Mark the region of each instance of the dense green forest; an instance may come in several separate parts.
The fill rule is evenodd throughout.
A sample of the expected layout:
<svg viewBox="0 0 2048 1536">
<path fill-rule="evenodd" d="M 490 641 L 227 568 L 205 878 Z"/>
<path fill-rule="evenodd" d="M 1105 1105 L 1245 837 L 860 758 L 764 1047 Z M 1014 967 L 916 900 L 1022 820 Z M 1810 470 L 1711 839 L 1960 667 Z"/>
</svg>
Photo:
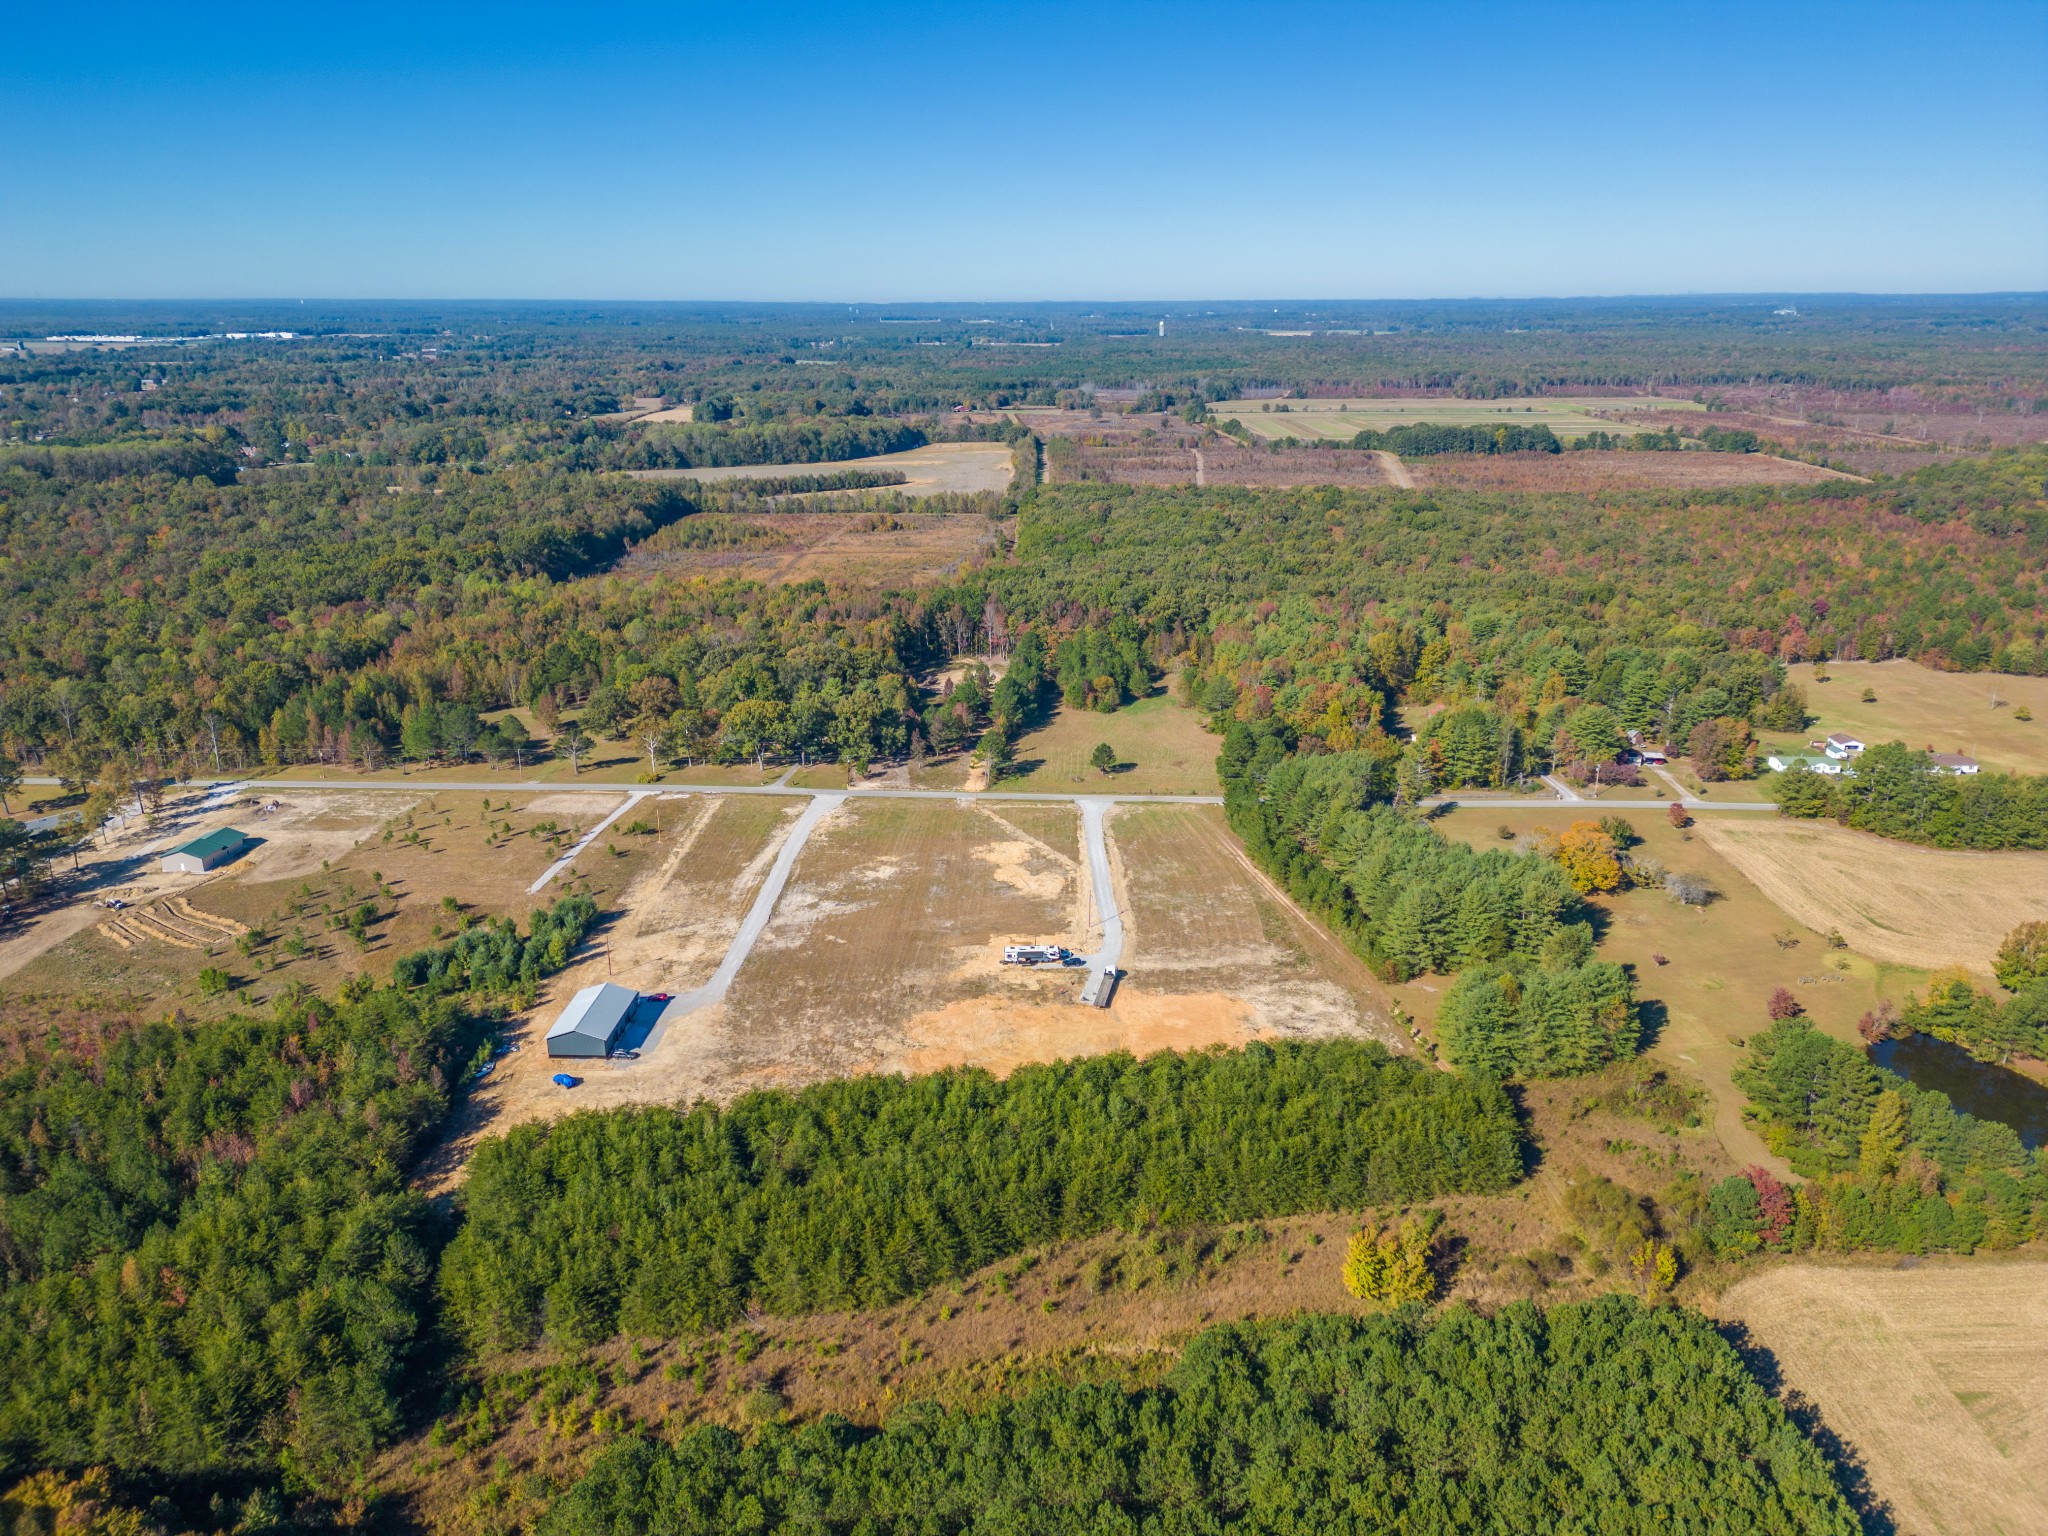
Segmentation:
<svg viewBox="0 0 2048 1536">
<path fill-rule="evenodd" d="M 577 1344 L 622 1331 L 662 1334 L 722 1327 L 752 1306 L 783 1314 L 884 1304 L 1038 1244 L 1118 1227 L 1178 1226 L 1504 1188 L 1521 1175 L 1520 1131 L 1507 1098 L 1492 1084 L 1434 1072 L 1373 1045 L 1339 1040 L 1137 1060 L 1118 1054 L 1019 1070 L 1003 1080 L 970 1070 L 913 1078 L 880 1077 L 744 1096 L 729 1108 L 639 1109 L 522 1127 L 480 1149 L 463 1194 L 464 1227 L 447 1252 L 441 1277 L 451 1323 L 481 1345 L 512 1347 L 542 1335 Z"/>
<path fill-rule="evenodd" d="M 1409 1317 L 1320 1317 L 1214 1328 L 1196 1337 L 1160 1387 L 1062 1386 L 964 1411 L 913 1405 L 870 1432 L 830 1419 L 796 1428 L 767 1427 L 748 1442 L 721 1428 L 698 1429 L 672 1446 L 631 1438 L 612 1450 L 546 1516 L 542 1536 L 609 1536 L 618 1531 L 920 1533 L 1259 1533 L 1572 1531 L 1853 1536 L 1860 1529 L 1821 1457 L 1702 1317 L 1613 1298 L 1539 1313 L 1524 1303 L 1485 1319 L 1461 1308 L 1427 1326 Z"/>
<path fill-rule="evenodd" d="M 50 1045 L 19 1043 L 0 1080 L 0 1474 L 102 1463 L 128 1475 L 282 1474 L 299 1489 L 336 1487 L 399 1428 L 431 1328 L 439 1222 L 404 1174 L 456 1101 L 458 1083 L 489 1057 L 490 993 L 558 970 L 596 915 L 587 898 L 570 897 L 536 914 L 528 934 L 488 929 L 495 968 L 482 964 L 470 935 L 419 958 L 422 986 L 357 990 L 352 1001 L 282 998 L 272 1013 L 191 1024 L 168 1020 Z M 448 980 L 463 965 L 479 991 L 464 994 Z"/>
</svg>

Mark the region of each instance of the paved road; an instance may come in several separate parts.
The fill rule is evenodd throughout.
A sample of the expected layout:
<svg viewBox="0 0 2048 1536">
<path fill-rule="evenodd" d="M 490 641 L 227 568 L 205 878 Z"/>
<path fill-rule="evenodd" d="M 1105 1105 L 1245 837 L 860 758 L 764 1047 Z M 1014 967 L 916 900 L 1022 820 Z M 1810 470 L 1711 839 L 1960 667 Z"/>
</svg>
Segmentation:
<svg viewBox="0 0 2048 1536">
<path fill-rule="evenodd" d="M 1221 796 L 1117 793 L 1099 795 L 995 789 L 986 791 L 883 789 L 819 790 L 775 783 L 764 785 L 625 784 L 613 782 L 298 780 L 289 779 L 191 780 L 194 786 L 228 786 L 282 790 L 377 790 L 417 792 L 449 791 L 514 792 L 576 792 L 643 795 L 746 794 L 814 797 L 955 800 L 975 799 L 1044 802 L 1076 802 L 1089 799 L 1126 803 L 1222 804 Z M 56 779 L 28 778 L 26 784 L 56 784 Z"/>
<path fill-rule="evenodd" d="M 658 1046 L 669 1024 L 722 1000 L 771 919 L 796 862 L 815 827 L 847 798 L 846 792 L 816 792 L 780 850 L 761 889 L 716 971 L 705 985 L 675 997 L 663 1011 L 641 1048 L 648 1051 Z"/>
<path fill-rule="evenodd" d="M 1102 943 L 1096 951 L 1085 957 L 1091 967 L 1115 972 L 1118 967 L 1124 940 L 1123 924 L 1112 881 L 1104 833 L 1104 815 L 1115 801 L 1109 797 L 1086 797 L 1078 799 L 1090 870 L 1091 895 L 1103 933 Z"/>
<path fill-rule="evenodd" d="M 643 799 L 657 792 L 653 790 L 636 790 L 630 792 L 626 801 L 596 825 L 565 854 L 553 864 L 529 887 L 528 894 L 537 894 L 573 863 L 595 840 L 602 832 Z"/>
</svg>

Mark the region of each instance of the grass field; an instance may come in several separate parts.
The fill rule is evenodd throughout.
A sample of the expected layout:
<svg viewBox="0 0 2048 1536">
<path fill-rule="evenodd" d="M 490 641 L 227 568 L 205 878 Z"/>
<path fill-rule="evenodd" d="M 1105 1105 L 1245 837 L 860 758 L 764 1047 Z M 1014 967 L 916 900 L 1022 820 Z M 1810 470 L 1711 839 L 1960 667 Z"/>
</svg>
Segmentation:
<svg viewBox="0 0 2048 1536">
<path fill-rule="evenodd" d="M 1854 951 L 1881 962 L 1925 968 L 1961 963 L 1987 977 L 1998 944 L 2020 921 L 2048 917 L 2048 859 L 2037 853 L 1956 851 L 1923 848 L 1845 829 L 1828 822 L 1787 820 L 1762 814 L 1748 819 L 1720 818 L 1701 822 L 1701 837 L 1788 914 L 1817 929 L 1837 928 Z"/>
<path fill-rule="evenodd" d="M 1221 794 L 1213 763 L 1222 741 L 1205 730 L 1200 712 L 1177 705 L 1163 689 L 1109 714 L 1059 708 L 1047 724 L 1020 737 L 1015 748 L 1015 771 L 1003 779 L 1001 788 L 1076 793 L 1086 792 Z M 1118 753 L 1120 767 L 1106 775 L 1097 772 L 1088 761 L 1096 744 L 1107 741 Z"/>
<path fill-rule="evenodd" d="M 1672 871 L 1699 875 L 1721 895 L 1704 909 L 1685 908 L 1660 891 L 1640 890 L 1595 899 L 1603 918 L 1598 955 L 1632 967 L 1655 1053 L 1700 1081 L 1715 1098 L 1714 1127 L 1731 1158 L 1779 1167 L 1759 1138 L 1740 1118 L 1742 1098 L 1729 1080 L 1744 1038 L 1768 1025 L 1767 1000 L 1780 985 L 1791 990 L 1822 1030 L 1853 1041 L 1855 1020 L 1885 997 L 1896 1001 L 1925 983 L 1925 972 L 1853 951 L 1830 951 L 1823 935 L 1836 920 L 1825 916 L 1819 927 L 1779 907 L 1716 847 L 1721 831 L 1759 825 L 1763 814 L 1703 815 L 1683 834 L 1655 810 L 1622 812 L 1644 841 L 1639 850 Z M 1590 808 L 1526 810 L 1520 807 L 1468 807 L 1438 818 L 1438 829 L 1477 848 L 1529 846 L 1523 840 L 1542 829 L 1556 831 L 1603 813 Z M 1447 981 L 1430 975 L 1394 989 L 1404 1008 L 1432 1021 Z"/>
<path fill-rule="evenodd" d="M 1756 484 L 1808 483 L 1843 478 L 1837 471 L 1765 453 L 1588 451 L 1555 454 L 1468 455 L 1453 454 L 1416 457 L 1406 462 L 1418 486 L 1524 493 L 1554 492 L 1579 493 L 1612 489 L 1697 490 Z"/>
<path fill-rule="evenodd" d="M 971 442 L 933 444 L 902 452 L 827 463 L 787 464 L 623 471 L 632 479 L 692 479 L 706 482 L 789 477 L 845 470 L 899 471 L 907 477 L 906 483 L 888 488 L 891 493 L 916 497 L 941 493 L 1001 491 L 1007 488 L 1013 472 L 1011 451 L 1007 444 Z"/>
<path fill-rule="evenodd" d="M 1902 739 L 1909 747 L 1962 752 L 1978 759 L 1987 769 L 2048 774 L 2048 677 L 2016 677 L 1997 674 L 1940 672 L 1904 660 L 1881 662 L 1830 662 L 1823 668 L 1802 664 L 1789 668 L 1790 679 L 1805 689 L 1814 724 L 1803 734 L 1769 736 L 1771 746 L 1797 746 L 1837 730 L 1855 735 L 1870 744 Z M 2015 711 L 2024 705 L 2035 716 L 2030 722 L 2015 719 Z M 1874 703 L 1861 702 L 1866 688 L 1877 695 Z M 1824 669 L 1830 680 L 1816 683 L 1815 671 Z"/>
<path fill-rule="evenodd" d="M 1817 1406 L 1828 1428 L 1855 1448 L 1875 1494 L 1890 1507 L 1891 1523 L 1880 1528 L 1923 1536 L 2041 1536 L 2048 1531 L 2048 1264 L 1978 1260 L 1929 1260 L 1910 1269 L 1850 1269 L 1801 1265 L 1772 1270 L 1731 1289 L 1717 1309 L 1773 1355 L 1786 1385 Z"/>
<path fill-rule="evenodd" d="M 1364 428 L 1385 429 L 1413 424 L 1548 426 L 1560 438 L 1573 438 L 1597 431 L 1629 431 L 1628 417 L 1644 411 L 1705 410 L 1701 405 L 1655 397 L 1547 397 L 1539 400 L 1477 401 L 1435 398 L 1373 398 L 1219 402 L 1210 409 L 1217 422 L 1234 419 L 1257 436 L 1348 439 Z"/>
</svg>

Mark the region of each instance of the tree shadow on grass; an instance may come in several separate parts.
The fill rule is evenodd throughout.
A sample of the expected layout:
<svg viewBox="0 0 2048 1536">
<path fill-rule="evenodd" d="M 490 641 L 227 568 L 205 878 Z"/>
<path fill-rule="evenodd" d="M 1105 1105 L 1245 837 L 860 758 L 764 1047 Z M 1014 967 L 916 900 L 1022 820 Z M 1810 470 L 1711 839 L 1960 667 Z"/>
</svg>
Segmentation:
<svg viewBox="0 0 2048 1536">
<path fill-rule="evenodd" d="M 1822 1451 L 1838 1486 L 1859 1521 L 1864 1536 L 1900 1536 L 1894 1510 L 1872 1486 L 1861 1454 L 1827 1425 L 1819 1406 L 1787 1386 L 1774 1352 L 1759 1341 L 1738 1321 L 1717 1321 L 1716 1326 L 1760 1386 L 1777 1400 L 1793 1424 Z"/>
</svg>

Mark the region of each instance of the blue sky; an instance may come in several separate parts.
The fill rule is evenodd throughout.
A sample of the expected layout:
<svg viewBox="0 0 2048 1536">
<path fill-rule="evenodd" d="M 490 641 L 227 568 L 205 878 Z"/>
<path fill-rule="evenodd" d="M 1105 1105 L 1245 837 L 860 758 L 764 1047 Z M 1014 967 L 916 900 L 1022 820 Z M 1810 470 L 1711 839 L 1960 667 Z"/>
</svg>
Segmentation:
<svg viewBox="0 0 2048 1536">
<path fill-rule="evenodd" d="M 1985 4 L 1258 4 L 651 4 L 576 8 L 158 5 L 20 6 L 0 14 L 0 297 L 963 299 L 1520 296 L 1687 292 L 1953 292 L 2048 288 L 2048 0 Z"/>
</svg>

